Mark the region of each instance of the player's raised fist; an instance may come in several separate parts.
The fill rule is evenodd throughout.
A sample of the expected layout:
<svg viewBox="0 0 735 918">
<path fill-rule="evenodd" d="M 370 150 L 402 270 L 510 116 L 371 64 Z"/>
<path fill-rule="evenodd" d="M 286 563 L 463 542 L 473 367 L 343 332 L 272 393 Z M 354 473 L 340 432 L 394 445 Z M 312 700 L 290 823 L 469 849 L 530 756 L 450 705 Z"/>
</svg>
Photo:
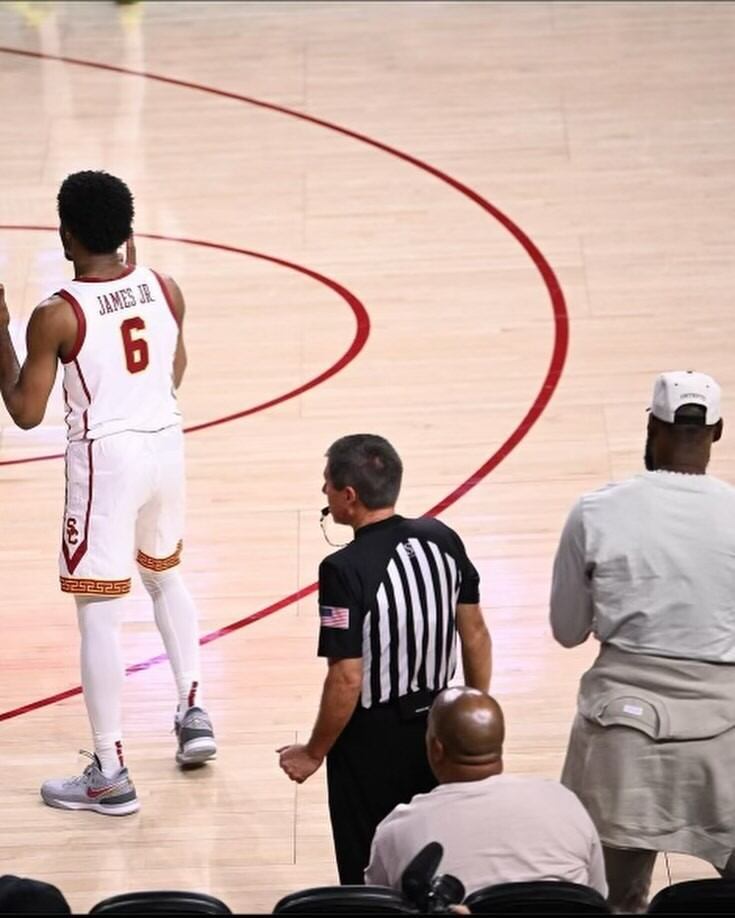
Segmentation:
<svg viewBox="0 0 735 918">
<path fill-rule="evenodd" d="M 134 266 L 137 264 L 137 259 L 135 242 L 133 232 L 126 241 L 125 254 L 125 261 L 127 265 Z"/>
</svg>

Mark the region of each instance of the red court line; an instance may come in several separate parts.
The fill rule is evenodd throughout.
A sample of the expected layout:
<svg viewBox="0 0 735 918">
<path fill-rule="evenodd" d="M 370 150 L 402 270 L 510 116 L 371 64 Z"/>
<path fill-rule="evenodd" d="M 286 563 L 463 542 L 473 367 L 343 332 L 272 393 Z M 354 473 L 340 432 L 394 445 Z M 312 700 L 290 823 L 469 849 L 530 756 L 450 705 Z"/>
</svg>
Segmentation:
<svg viewBox="0 0 735 918">
<path fill-rule="evenodd" d="M 355 336 L 346 352 L 333 364 L 317 376 L 286 393 L 247 409 L 219 418 L 183 428 L 185 433 L 193 433 L 251 415 L 291 399 L 319 385 L 340 371 L 352 361 L 363 348 L 369 336 L 370 328 L 369 316 L 362 302 L 349 290 L 334 280 L 309 268 L 283 259 L 231 245 L 195 239 L 144 233 L 135 233 L 138 238 L 175 242 L 240 254 L 266 261 L 291 269 L 314 279 L 331 289 L 344 299 L 352 311 L 356 322 Z M 64 458 L 61 453 L 7 460 L 0 460 L 0 466 L 15 465 Z M 55 227 L 0 224 L 0 230 L 58 231 Z"/>
<path fill-rule="evenodd" d="M 479 468 L 424 515 L 437 516 L 479 483 L 517 446 L 546 408 L 559 382 L 566 358 L 569 337 L 568 318 L 563 292 L 551 267 L 535 244 L 510 218 L 475 191 L 442 171 L 408 154 L 366 136 L 331 123 L 293 110 L 238 94 L 190 82 L 106 64 L 4 47 L 0 46 L 0 52 L 36 58 L 56 60 L 82 66 L 139 76 L 232 99 L 291 116 L 326 128 L 358 140 L 414 165 L 454 188 L 494 217 L 521 245 L 535 265 L 549 293 L 554 323 L 554 344 L 548 368 L 539 392 L 522 420 L 504 443 Z M 204 636 L 199 643 L 204 644 L 238 630 L 314 592 L 318 584 L 312 584 L 249 616 Z M 0 721 L 37 709 L 80 693 L 81 686 L 0 714 Z M 138 672 L 162 662 L 167 657 L 162 654 L 128 668 L 126 672 Z"/>
<path fill-rule="evenodd" d="M 268 616 L 316 591 L 317 584 L 313 583 L 240 620 L 204 635 L 200 639 L 200 644 L 204 645 Z M 82 689 L 79 685 L 56 694 L 24 705 L 11 710 L 0 713 L 0 721 L 7 720 L 35 710 L 81 694 Z M 166 654 L 162 653 L 146 660 L 126 667 L 126 675 L 147 670 L 163 662 L 168 659 Z"/>
</svg>

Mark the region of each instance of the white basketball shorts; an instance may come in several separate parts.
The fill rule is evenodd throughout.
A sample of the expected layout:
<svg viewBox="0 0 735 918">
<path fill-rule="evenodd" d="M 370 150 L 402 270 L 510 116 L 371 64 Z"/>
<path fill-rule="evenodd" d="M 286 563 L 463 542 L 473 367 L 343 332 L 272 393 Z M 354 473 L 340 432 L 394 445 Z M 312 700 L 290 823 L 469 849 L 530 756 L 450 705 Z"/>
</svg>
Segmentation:
<svg viewBox="0 0 735 918">
<path fill-rule="evenodd" d="M 129 593 L 134 560 L 143 567 L 157 571 L 169 569 L 179 563 L 182 544 L 185 496 L 183 433 L 178 425 L 154 433 L 127 431 L 92 440 L 75 441 L 68 444 L 66 454 L 66 492 L 59 565 L 61 590 L 68 593 L 109 596 Z"/>
</svg>

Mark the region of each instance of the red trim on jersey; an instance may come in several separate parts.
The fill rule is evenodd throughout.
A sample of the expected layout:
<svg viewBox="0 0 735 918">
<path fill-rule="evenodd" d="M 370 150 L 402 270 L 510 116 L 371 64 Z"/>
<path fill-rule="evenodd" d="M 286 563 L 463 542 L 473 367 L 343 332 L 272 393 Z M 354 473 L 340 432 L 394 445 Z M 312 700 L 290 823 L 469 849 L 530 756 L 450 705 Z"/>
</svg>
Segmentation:
<svg viewBox="0 0 735 918">
<path fill-rule="evenodd" d="M 82 542 L 71 556 L 65 540 L 65 528 L 62 532 L 62 550 L 69 573 L 73 574 L 76 568 L 86 552 L 88 547 L 89 524 L 91 515 L 91 510 L 93 494 L 93 462 L 92 449 L 93 441 L 88 441 L 88 460 L 89 468 L 87 505 L 85 513 L 84 533 L 84 537 Z M 65 506 L 64 522 L 68 515 L 68 507 Z M 67 488 L 68 486 L 68 471 L 67 473 Z"/>
<path fill-rule="evenodd" d="M 64 299 L 73 309 L 77 322 L 77 332 L 74 344 L 70 353 L 67 357 L 61 360 L 62 364 L 67 364 L 76 359 L 85 339 L 86 333 L 86 319 L 81 306 L 73 295 L 62 289 L 58 291 L 56 295 Z"/>
<path fill-rule="evenodd" d="M 116 281 L 125 277 L 132 273 L 136 269 L 136 265 L 126 265 L 120 274 L 110 278 L 103 278 L 95 276 L 89 276 L 75 277 L 74 282 L 91 283 L 107 283 Z"/>
<path fill-rule="evenodd" d="M 166 558 L 158 559 L 148 555 L 139 550 L 137 553 L 136 560 L 138 564 L 145 568 L 156 572 L 160 572 L 171 569 L 179 564 L 183 545 L 183 541 L 179 539 L 175 552 Z"/>
<path fill-rule="evenodd" d="M 85 395 L 88 401 L 88 406 L 91 406 L 91 396 L 77 359 L 75 357 L 74 362 Z M 83 413 L 84 437 L 86 438 L 88 431 L 88 409 L 85 409 Z"/>
<path fill-rule="evenodd" d="M 130 578 L 118 581 L 75 578 L 69 578 L 60 576 L 60 590 L 64 592 L 80 595 L 122 596 L 130 592 L 131 582 Z"/>
<path fill-rule="evenodd" d="M 173 299 L 167 286 L 160 275 L 154 269 L 149 269 L 158 282 L 164 295 L 170 311 L 178 327 L 181 327 L 181 320 L 176 311 L 174 304 Z"/>
<path fill-rule="evenodd" d="M 68 450 L 64 457 L 64 472 L 65 484 L 64 507 L 61 524 L 61 541 L 62 551 L 66 561 L 65 543 L 66 527 L 69 487 L 68 464 Z"/>
<path fill-rule="evenodd" d="M 66 409 L 65 418 L 64 418 L 67 428 L 67 436 L 71 428 L 71 426 L 69 422 L 69 418 L 72 412 L 72 410 L 69 402 L 68 393 L 65 387 L 62 382 L 62 389 L 64 401 Z"/>
</svg>

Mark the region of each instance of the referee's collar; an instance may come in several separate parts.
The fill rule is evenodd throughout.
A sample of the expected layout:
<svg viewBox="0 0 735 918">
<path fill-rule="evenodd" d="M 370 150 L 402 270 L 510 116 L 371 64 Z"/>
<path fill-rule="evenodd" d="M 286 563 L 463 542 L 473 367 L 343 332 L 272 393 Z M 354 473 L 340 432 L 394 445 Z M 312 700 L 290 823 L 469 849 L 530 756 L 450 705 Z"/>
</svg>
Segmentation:
<svg viewBox="0 0 735 918">
<path fill-rule="evenodd" d="M 355 539 L 359 538 L 366 534 L 384 529 L 388 529 L 398 524 L 405 519 L 399 514 L 394 514 L 394 515 L 385 519 L 372 523 L 364 525 L 355 531 Z"/>
</svg>

